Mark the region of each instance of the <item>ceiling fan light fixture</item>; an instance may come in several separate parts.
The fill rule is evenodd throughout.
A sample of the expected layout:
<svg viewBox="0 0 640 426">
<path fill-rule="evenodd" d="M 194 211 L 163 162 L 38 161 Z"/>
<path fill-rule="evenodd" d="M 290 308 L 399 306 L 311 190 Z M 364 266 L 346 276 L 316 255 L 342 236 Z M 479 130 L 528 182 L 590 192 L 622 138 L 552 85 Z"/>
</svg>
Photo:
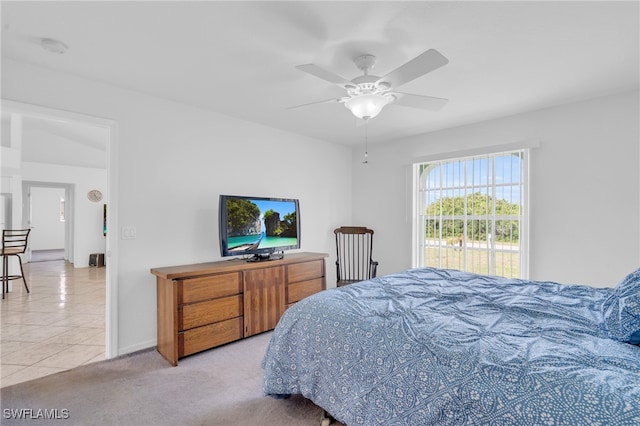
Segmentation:
<svg viewBox="0 0 640 426">
<path fill-rule="evenodd" d="M 368 119 L 376 117 L 387 104 L 392 100 L 390 96 L 378 94 L 365 94 L 350 98 L 344 102 L 345 107 L 349 109 L 358 119 Z"/>
</svg>

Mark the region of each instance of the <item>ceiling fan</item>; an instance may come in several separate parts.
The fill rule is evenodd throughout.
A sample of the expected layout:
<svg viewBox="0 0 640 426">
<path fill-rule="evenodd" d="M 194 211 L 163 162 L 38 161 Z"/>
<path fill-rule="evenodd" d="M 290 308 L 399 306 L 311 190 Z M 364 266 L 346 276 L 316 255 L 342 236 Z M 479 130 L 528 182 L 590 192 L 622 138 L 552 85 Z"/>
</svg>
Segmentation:
<svg viewBox="0 0 640 426">
<path fill-rule="evenodd" d="M 406 83 L 443 66 L 450 61 L 435 49 L 429 49 L 421 54 L 382 77 L 368 74 L 376 63 L 376 56 L 368 54 L 358 56 L 354 61 L 356 65 L 364 74 L 351 80 L 347 79 L 313 64 L 298 65 L 296 68 L 329 82 L 340 86 L 346 90 L 348 96 L 294 106 L 289 108 L 296 108 L 310 105 L 335 102 L 342 103 L 358 118 L 366 120 L 377 116 L 385 106 L 392 103 L 417 108 L 429 110 L 439 110 L 447 103 L 448 99 L 399 92 L 395 89 Z"/>
</svg>

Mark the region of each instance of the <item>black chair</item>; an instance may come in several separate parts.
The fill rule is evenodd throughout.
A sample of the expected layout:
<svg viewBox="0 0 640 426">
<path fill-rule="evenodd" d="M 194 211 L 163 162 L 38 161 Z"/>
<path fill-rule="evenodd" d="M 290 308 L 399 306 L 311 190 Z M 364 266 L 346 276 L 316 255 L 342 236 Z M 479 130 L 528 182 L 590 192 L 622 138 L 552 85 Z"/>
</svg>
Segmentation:
<svg viewBox="0 0 640 426">
<path fill-rule="evenodd" d="M 31 229 L 10 230 L 6 229 L 2 231 L 2 250 L 0 254 L 2 257 L 2 298 L 5 299 L 5 294 L 9 291 L 8 284 L 10 280 L 18 279 L 22 279 L 28 293 L 30 293 L 24 273 L 22 262 L 21 254 L 25 253 L 27 247 L 29 234 Z M 14 255 L 18 258 L 20 267 L 21 275 L 9 275 L 9 258 Z"/>
<path fill-rule="evenodd" d="M 337 258 L 336 262 L 337 272 L 337 286 L 339 287 L 356 282 L 367 280 L 376 276 L 378 262 L 372 259 L 372 244 L 374 231 L 365 227 L 355 226 L 343 226 L 334 230 L 336 241 Z"/>
</svg>

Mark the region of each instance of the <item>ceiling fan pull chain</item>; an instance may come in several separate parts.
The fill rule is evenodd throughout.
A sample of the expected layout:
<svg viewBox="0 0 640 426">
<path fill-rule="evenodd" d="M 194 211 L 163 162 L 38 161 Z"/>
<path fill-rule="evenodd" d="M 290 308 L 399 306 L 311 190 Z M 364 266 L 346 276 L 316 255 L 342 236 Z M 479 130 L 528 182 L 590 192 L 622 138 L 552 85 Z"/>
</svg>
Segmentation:
<svg viewBox="0 0 640 426">
<path fill-rule="evenodd" d="M 365 119 L 365 144 L 364 159 L 363 164 L 367 164 L 368 162 L 368 119 Z"/>
</svg>

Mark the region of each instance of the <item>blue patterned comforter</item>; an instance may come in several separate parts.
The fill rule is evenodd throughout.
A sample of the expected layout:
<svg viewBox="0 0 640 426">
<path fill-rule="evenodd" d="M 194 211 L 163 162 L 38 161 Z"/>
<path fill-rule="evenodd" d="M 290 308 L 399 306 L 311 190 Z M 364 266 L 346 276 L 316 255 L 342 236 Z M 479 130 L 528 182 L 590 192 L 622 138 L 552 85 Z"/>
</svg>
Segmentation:
<svg viewBox="0 0 640 426">
<path fill-rule="evenodd" d="M 601 308 L 612 289 L 481 276 L 457 271 L 424 268 L 410 270 L 315 294 L 299 302 L 285 312 L 274 332 L 263 361 L 265 395 L 302 394 L 347 425 L 583 425 L 640 425 L 640 347 L 610 339 L 603 327 Z"/>
</svg>

